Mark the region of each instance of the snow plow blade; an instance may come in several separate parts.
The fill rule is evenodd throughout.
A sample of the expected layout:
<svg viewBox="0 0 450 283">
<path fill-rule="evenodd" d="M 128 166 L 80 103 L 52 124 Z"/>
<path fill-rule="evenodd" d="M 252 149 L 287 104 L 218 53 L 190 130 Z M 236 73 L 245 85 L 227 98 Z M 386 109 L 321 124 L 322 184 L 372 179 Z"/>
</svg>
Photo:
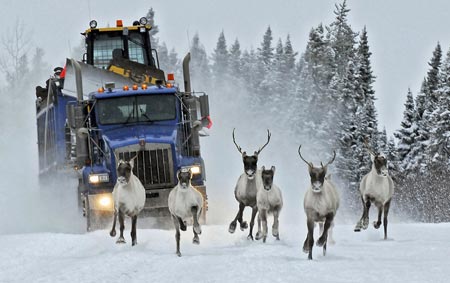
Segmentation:
<svg viewBox="0 0 450 283">
<path fill-rule="evenodd" d="M 89 99 L 89 93 L 96 91 L 100 88 L 104 86 L 106 82 L 115 82 L 116 87 L 120 88 L 124 85 L 133 85 L 135 82 L 129 78 L 120 75 L 115 73 L 108 70 L 102 69 L 71 59 L 67 58 L 66 61 L 66 72 L 64 80 L 64 86 L 62 92 L 66 95 L 70 96 L 77 97 L 77 89 L 76 74 L 77 62 L 79 66 L 81 73 L 83 99 Z"/>
</svg>

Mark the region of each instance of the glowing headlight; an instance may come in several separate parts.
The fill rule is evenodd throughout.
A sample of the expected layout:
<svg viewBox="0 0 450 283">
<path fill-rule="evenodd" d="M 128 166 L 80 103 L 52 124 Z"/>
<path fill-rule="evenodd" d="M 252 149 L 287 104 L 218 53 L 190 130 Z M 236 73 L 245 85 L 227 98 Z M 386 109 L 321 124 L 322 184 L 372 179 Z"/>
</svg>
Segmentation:
<svg viewBox="0 0 450 283">
<path fill-rule="evenodd" d="M 193 175 L 200 174 L 201 172 L 201 167 L 199 165 L 195 165 L 191 167 L 190 168 L 190 169 Z"/>
<path fill-rule="evenodd" d="M 93 174 L 89 175 L 89 183 L 96 184 L 96 183 L 100 183 L 109 182 L 109 175 L 106 173 L 102 174 Z"/>
<path fill-rule="evenodd" d="M 104 196 L 100 198 L 99 201 L 98 201 L 101 206 L 105 207 L 109 207 L 111 204 L 111 198 L 108 196 Z"/>
</svg>

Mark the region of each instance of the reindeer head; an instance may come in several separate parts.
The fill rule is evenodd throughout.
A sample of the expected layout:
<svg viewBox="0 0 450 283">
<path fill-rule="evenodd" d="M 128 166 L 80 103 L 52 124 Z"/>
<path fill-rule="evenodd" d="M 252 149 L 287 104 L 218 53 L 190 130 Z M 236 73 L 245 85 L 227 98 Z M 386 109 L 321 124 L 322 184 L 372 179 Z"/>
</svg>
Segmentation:
<svg viewBox="0 0 450 283">
<path fill-rule="evenodd" d="M 117 158 L 117 155 L 115 160 L 119 160 L 117 165 L 116 171 L 117 169 L 117 182 L 123 185 L 127 185 L 129 183 L 132 172 L 134 165 L 134 159 L 137 158 L 137 154 L 136 156 L 131 159 L 132 160 L 127 161 L 120 159 Z"/>
<path fill-rule="evenodd" d="M 371 157 L 372 165 L 372 167 L 379 176 L 386 177 L 388 176 L 387 161 L 386 157 L 381 153 L 373 151 L 371 147 L 369 145 L 367 137 L 364 142 L 364 144 Z"/>
<path fill-rule="evenodd" d="M 181 188 L 185 189 L 189 187 L 191 183 L 192 175 L 192 173 L 190 169 L 188 168 L 180 168 L 182 169 L 178 170 L 177 175 L 178 181 L 181 186 Z"/>
<path fill-rule="evenodd" d="M 324 182 L 326 177 L 327 171 L 327 166 L 333 162 L 336 156 L 336 154 L 334 150 L 333 152 L 333 156 L 331 160 L 324 165 L 321 161 L 321 167 L 314 167 L 313 163 L 311 162 L 306 161 L 301 154 L 301 146 L 300 144 L 298 151 L 300 157 L 307 165 L 308 163 L 308 168 L 310 176 L 311 186 L 313 192 L 316 193 L 320 193 L 322 190 Z"/>
<path fill-rule="evenodd" d="M 235 129 L 233 129 L 232 138 L 233 136 L 233 141 L 236 147 L 240 153 L 241 153 L 244 165 L 244 171 L 247 176 L 249 179 L 253 179 L 256 172 L 257 172 L 257 168 L 258 156 L 260 153 L 267 145 L 270 141 L 271 134 L 269 130 L 267 130 L 268 135 L 267 142 L 260 148 L 256 151 L 255 151 L 253 155 L 249 156 L 245 151 L 243 152 L 240 146 L 236 143 L 235 138 Z"/>
<path fill-rule="evenodd" d="M 275 173 L 275 166 L 272 166 L 271 169 L 267 170 L 266 171 L 265 166 L 262 167 L 261 175 L 264 189 L 268 191 L 272 188 L 274 175 Z"/>
</svg>

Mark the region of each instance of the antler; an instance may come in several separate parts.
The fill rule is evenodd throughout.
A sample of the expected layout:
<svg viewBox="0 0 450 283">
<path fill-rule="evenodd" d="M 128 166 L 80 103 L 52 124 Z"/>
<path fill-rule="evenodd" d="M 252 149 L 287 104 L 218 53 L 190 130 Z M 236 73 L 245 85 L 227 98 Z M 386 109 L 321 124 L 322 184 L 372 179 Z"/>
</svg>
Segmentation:
<svg viewBox="0 0 450 283">
<path fill-rule="evenodd" d="M 301 159 L 311 167 L 314 167 L 312 162 L 309 162 L 304 159 L 301 153 L 301 145 L 299 145 L 298 152 Z"/>
<path fill-rule="evenodd" d="M 333 152 L 333 156 L 331 160 L 325 165 L 324 166 L 322 162 L 321 161 L 321 166 L 324 167 L 325 167 L 329 165 L 334 162 L 336 155 L 335 149 Z"/>
<path fill-rule="evenodd" d="M 257 152 L 256 150 L 256 155 L 260 155 L 259 154 L 267 145 L 270 141 L 271 135 L 270 131 L 269 130 L 268 128 L 267 130 L 268 136 L 267 141 Z"/>
<path fill-rule="evenodd" d="M 369 142 L 368 144 L 368 139 L 366 136 L 364 140 L 364 144 L 366 147 L 367 151 L 371 154 L 375 156 L 376 154 L 370 147 Z"/>
<path fill-rule="evenodd" d="M 236 147 L 241 154 L 243 154 L 241 147 L 236 143 L 235 138 L 235 133 L 234 135 L 235 131 L 235 128 L 234 128 L 232 133 L 233 141 Z"/>
</svg>

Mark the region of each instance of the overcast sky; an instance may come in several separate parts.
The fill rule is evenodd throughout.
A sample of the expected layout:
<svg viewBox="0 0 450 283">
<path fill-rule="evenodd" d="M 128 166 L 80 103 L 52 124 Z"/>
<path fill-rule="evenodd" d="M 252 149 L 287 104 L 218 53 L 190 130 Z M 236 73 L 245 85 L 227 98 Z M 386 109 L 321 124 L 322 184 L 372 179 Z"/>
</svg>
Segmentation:
<svg viewBox="0 0 450 283">
<path fill-rule="evenodd" d="M 237 36 L 243 49 L 253 47 L 257 48 L 268 25 L 270 25 L 274 34 L 274 45 L 280 36 L 284 40 L 289 32 L 295 49 L 302 52 L 306 45 L 309 30 L 320 23 L 329 24 L 333 19 L 334 4 L 341 2 L 334 0 L 288 0 L 282 1 L 206 0 L 192 1 L 174 0 L 170 1 L 154 0 L 150 1 L 88 0 L 69 1 L 63 0 L 19 1 L 0 0 L 2 13 L 0 22 L 3 29 L 11 28 L 18 19 L 23 20 L 31 36 L 33 46 L 43 47 L 46 52 L 46 60 L 54 66 L 61 64 L 70 53 L 70 49 L 79 44 L 81 32 L 87 28 L 90 19 L 96 19 L 100 26 L 108 23 L 114 25 L 116 19 L 124 19 L 124 24 L 128 24 L 144 15 L 151 6 L 155 9 L 160 41 L 165 41 L 169 48 L 175 47 L 179 54 L 184 54 L 188 49 L 189 43 L 188 38 L 198 32 L 208 54 L 213 50 L 220 32 L 224 31 L 229 46 Z M 385 125 L 389 133 L 398 128 L 402 118 L 403 106 L 408 87 L 416 94 L 428 68 L 427 64 L 438 40 L 446 54 L 450 44 L 450 1 L 442 0 L 425 1 L 415 0 L 391 1 L 387 0 L 367 1 L 347 0 L 350 10 L 349 21 L 355 31 L 367 26 L 374 73 L 377 77 L 375 85 L 380 125 Z"/>
</svg>

